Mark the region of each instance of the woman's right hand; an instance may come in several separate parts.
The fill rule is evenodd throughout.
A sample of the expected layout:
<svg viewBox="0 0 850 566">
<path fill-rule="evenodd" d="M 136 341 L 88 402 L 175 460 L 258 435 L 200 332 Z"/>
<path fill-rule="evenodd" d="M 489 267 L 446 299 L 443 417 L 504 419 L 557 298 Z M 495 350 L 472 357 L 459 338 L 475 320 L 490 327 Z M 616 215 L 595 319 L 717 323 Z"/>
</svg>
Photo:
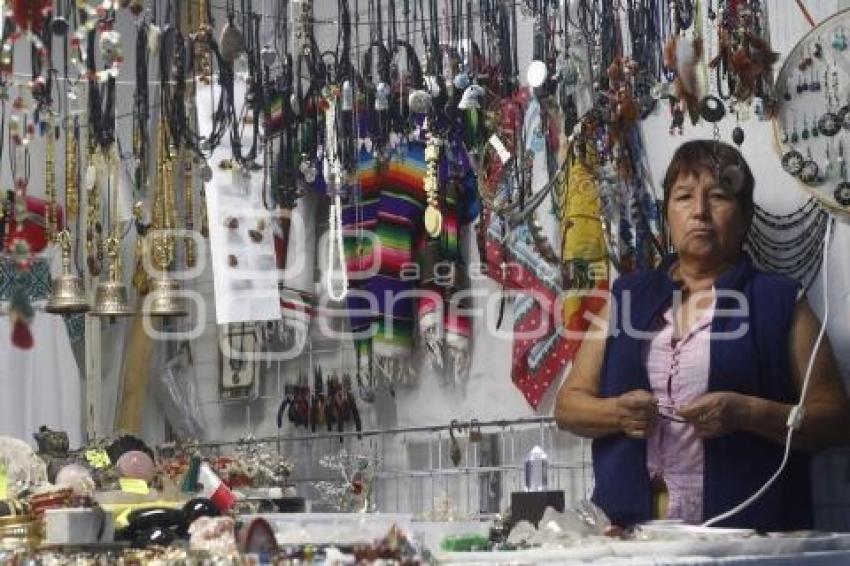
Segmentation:
<svg viewBox="0 0 850 566">
<path fill-rule="evenodd" d="M 639 389 L 620 395 L 616 400 L 619 426 L 622 432 L 631 438 L 646 439 L 656 421 L 658 400 L 646 390 Z"/>
</svg>

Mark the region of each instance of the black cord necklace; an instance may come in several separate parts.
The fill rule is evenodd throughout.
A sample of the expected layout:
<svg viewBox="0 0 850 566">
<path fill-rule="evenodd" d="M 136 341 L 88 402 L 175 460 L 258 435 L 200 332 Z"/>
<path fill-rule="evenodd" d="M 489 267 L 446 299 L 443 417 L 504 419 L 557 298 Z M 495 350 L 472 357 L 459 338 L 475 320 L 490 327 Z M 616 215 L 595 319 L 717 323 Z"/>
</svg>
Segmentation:
<svg viewBox="0 0 850 566">
<path fill-rule="evenodd" d="M 89 79 L 89 138 L 94 143 L 100 146 L 104 152 L 110 148 L 115 141 L 115 108 L 116 82 L 114 76 L 110 73 L 103 87 L 98 86 L 96 78 Z M 87 61 L 91 77 L 96 77 L 95 49 L 96 41 L 96 30 L 88 33 L 87 52 Z"/>
</svg>

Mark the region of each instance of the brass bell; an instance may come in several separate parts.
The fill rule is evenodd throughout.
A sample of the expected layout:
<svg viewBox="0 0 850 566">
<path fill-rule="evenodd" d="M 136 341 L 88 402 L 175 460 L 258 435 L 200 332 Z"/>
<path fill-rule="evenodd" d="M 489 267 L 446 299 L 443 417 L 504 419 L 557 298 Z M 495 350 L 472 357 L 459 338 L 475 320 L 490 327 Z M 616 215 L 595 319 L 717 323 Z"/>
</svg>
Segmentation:
<svg viewBox="0 0 850 566">
<path fill-rule="evenodd" d="M 103 317 L 129 316 L 134 314 L 129 304 L 129 295 L 127 285 L 120 281 L 109 280 L 98 283 L 95 292 L 94 308 L 92 310 L 92 315 Z"/>
<path fill-rule="evenodd" d="M 151 284 L 151 290 L 145 298 L 143 305 L 143 310 L 148 316 L 167 317 L 176 317 L 188 315 L 188 309 L 186 303 L 185 298 L 178 294 L 181 288 L 179 282 L 166 276 L 156 277 Z"/>
<path fill-rule="evenodd" d="M 94 308 L 91 313 L 96 316 L 106 317 L 129 316 L 135 313 L 129 303 L 129 293 L 127 285 L 122 281 L 120 258 L 120 240 L 116 237 L 106 238 L 104 245 L 107 257 L 111 260 L 108 280 L 99 282 L 95 290 Z"/>
<path fill-rule="evenodd" d="M 47 312 L 55 314 L 70 314 L 87 312 L 90 308 L 85 292 L 84 285 L 81 278 L 73 273 L 71 263 L 71 248 L 70 233 L 66 230 L 59 234 L 57 240 L 62 252 L 62 273 L 51 283 L 51 292 L 46 307 Z"/>
</svg>

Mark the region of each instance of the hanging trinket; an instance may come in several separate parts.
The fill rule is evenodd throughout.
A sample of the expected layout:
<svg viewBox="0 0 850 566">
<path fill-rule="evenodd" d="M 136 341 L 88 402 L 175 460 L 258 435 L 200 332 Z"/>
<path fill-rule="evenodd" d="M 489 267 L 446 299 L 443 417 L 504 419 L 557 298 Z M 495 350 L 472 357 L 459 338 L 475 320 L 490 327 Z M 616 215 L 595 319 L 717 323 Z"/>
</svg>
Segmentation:
<svg viewBox="0 0 850 566">
<path fill-rule="evenodd" d="M 819 168 L 816 162 L 812 158 L 810 149 L 808 152 L 808 158 L 803 163 L 799 175 L 800 179 L 806 184 L 812 186 L 818 182 L 819 178 Z"/>
<path fill-rule="evenodd" d="M 842 27 L 838 29 L 840 30 L 835 32 L 832 42 L 832 47 L 837 51 L 842 52 L 847 49 L 848 45 L 848 41 L 842 25 Z"/>
<path fill-rule="evenodd" d="M 453 420 L 449 425 L 450 445 L 450 458 L 454 466 L 457 467 L 461 461 L 462 455 L 459 443 L 455 435 L 455 428 L 457 428 L 460 433 L 460 428 L 457 421 Z"/>
<path fill-rule="evenodd" d="M 813 92 L 820 92 L 822 87 L 821 83 L 817 77 L 813 66 L 810 70 L 811 80 L 809 83 L 809 90 Z"/>
<path fill-rule="evenodd" d="M 733 130 L 732 135 L 732 139 L 735 144 L 740 148 L 745 138 L 744 130 L 740 126 L 736 126 Z"/>
<path fill-rule="evenodd" d="M 233 64 L 245 50 L 243 32 L 235 25 L 233 13 L 228 15 L 228 21 L 223 28 L 219 40 L 219 50 L 223 61 Z"/>
<path fill-rule="evenodd" d="M 835 136 L 841 129 L 842 120 L 835 114 L 831 112 L 827 112 L 818 120 L 817 129 L 823 134 L 830 137 Z"/>
<path fill-rule="evenodd" d="M 841 205 L 846 207 L 850 206 L 850 183 L 845 180 L 839 183 L 836 187 L 834 191 L 834 197 L 837 202 Z"/>
<path fill-rule="evenodd" d="M 427 114 L 431 108 L 431 97 L 429 93 L 424 90 L 417 90 L 419 89 L 411 91 L 408 97 L 408 106 L 411 113 L 422 115 Z"/>
<path fill-rule="evenodd" d="M 834 166 L 831 157 L 831 151 L 830 149 L 831 143 L 827 143 L 826 152 L 826 156 L 823 169 L 822 174 L 820 181 L 823 182 L 829 179 L 832 175 L 834 170 Z"/>
<path fill-rule="evenodd" d="M 429 236 L 433 238 L 439 237 L 442 231 L 442 215 L 439 209 L 439 201 L 438 166 L 440 155 L 441 140 L 434 135 L 430 135 L 428 143 L 425 149 L 426 173 L 423 183 L 427 201 L 427 206 L 424 217 L 425 228 Z"/>
<path fill-rule="evenodd" d="M 792 150 L 787 152 L 782 156 L 781 163 L 784 170 L 790 174 L 796 176 L 800 174 L 805 160 L 802 154 L 795 150 Z"/>
<path fill-rule="evenodd" d="M 700 104 L 700 114 L 703 119 L 709 122 L 714 123 L 720 122 L 726 114 L 725 106 L 718 96 L 710 95 L 703 98 Z"/>
</svg>

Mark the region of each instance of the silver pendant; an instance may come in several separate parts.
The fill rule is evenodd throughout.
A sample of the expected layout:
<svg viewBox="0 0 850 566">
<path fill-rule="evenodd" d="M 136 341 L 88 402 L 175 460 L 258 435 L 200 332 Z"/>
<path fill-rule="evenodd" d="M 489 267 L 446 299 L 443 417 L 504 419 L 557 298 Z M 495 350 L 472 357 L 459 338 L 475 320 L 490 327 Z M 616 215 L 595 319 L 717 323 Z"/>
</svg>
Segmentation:
<svg viewBox="0 0 850 566">
<path fill-rule="evenodd" d="M 804 161 L 802 154 L 795 150 L 790 150 L 782 156 L 781 163 L 784 170 L 794 176 L 799 175 L 803 167 Z"/>
<path fill-rule="evenodd" d="M 817 128 L 823 135 L 831 137 L 836 135 L 841 129 L 843 121 L 839 116 L 831 112 L 828 112 L 818 119 Z"/>
<path fill-rule="evenodd" d="M 819 168 L 816 162 L 812 160 L 807 160 L 802 165 L 799 175 L 801 180 L 808 185 L 812 186 L 818 183 L 819 177 Z"/>
<path fill-rule="evenodd" d="M 834 197 L 837 202 L 841 205 L 846 207 L 850 205 L 850 182 L 846 181 L 841 181 L 836 187 L 834 191 Z"/>
</svg>

